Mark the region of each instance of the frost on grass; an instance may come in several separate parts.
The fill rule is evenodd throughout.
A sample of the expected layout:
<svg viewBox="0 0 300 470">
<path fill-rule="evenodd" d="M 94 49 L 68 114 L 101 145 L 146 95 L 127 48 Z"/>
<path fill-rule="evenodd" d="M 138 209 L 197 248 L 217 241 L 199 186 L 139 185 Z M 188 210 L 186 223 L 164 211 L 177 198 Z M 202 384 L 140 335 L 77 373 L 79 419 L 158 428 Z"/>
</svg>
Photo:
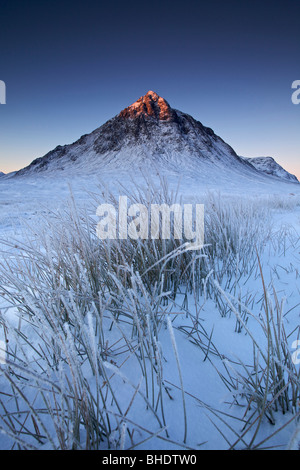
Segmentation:
<svg viewBox="0 0 300 470">
<path fill-rule="evenodd" d="M 81 210 L 71 198 L 69 208 L 52 212 L 51 217 L 31 224 L 26 233 L 16 240 L 3 240 L 0 270 L 1 298 L 0 337 L 6 346 L 6 360 L 0 367 L 1 448 L 36 449 L 92 449 L 267 448 L 273 446 L 297 446 L 299 430 L 295 431 L 299 414 L 299 367 L 292 360 L 291 344 L 299 338 L 299 290 L 297 286 L 299 274 L 299 227 L 279 226 L 277 214 L 299 209 L 277 199 L 250 197 L 231 197 L 212 192 L 202 197 L 205 208 L 205 246 L 197 252 L 184 249 L 184 240 L 114 240 L 97 240 L 94 215 Z M 145 205 L 180 202 L 179 193 L 171 192 L 164 181 L 159 187 L 147 186 L 127 195 L 132 203 L 137 201 Z M 106 202 L 116 203 L 115 194 L 104 191 Z M 96 206 L 102 201 L 100 189 L 94 196 Z"/>
</svg>

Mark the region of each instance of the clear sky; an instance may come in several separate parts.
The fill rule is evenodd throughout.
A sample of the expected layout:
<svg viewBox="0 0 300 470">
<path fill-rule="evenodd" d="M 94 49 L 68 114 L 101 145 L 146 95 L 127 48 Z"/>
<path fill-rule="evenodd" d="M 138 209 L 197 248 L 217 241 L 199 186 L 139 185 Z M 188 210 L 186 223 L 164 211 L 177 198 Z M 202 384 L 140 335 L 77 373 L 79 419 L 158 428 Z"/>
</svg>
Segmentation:
<svg viewBox="0 0 300 470">
<path fill-rule="evenodd" d="M 196 0 L 110 1 L 0 0 L 0 79 L 7 84 L 7 105 L 0 105 L 0 171 L 8 172 L 25 166 L 58 145 L 69 144 L 98 127 L 149 90 L 153 90 L 166 99 L 172 107 L 184 111 L 211 128 L 242 156 L 272 156 L 289 171 L 300 177 L 300 105 L 291 104 L 292 82 L 300 79 L 300 1 L 238 0 L 208 1 Z"/>
</svg>

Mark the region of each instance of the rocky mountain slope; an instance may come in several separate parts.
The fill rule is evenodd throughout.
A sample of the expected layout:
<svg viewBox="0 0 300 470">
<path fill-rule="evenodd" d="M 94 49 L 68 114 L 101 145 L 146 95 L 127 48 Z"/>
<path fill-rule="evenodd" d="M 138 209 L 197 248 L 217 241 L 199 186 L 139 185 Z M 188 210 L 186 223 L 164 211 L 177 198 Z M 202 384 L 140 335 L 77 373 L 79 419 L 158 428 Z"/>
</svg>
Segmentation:
<svg viewBox="0 0 300 470">
<path fill-rule="evenodd" d="M 207 179 L 211 177 L 217 178 L 223 174 L 230 179 L 235 174 L 256 179 L 266 178 L 265 174 L 248 160 L 238 156 L 235 151 L 209 128 L 187 114 L 172 108 L 165 99 L 150 91 L 93 132 L 85 135 L 72 144 L 59 146 L 42 157 L 35 160 L 27 167 L 17 172 L 16 176 L 57 171 L 63 171 L 69 174 L 99 174 L 107 170 L 115 170 L 132 172 L 137 169 L 160 170 L 164 169 L 178 174 L 186 172 L 195 176 L 203 176 Z"/>
<path fill-rule="evenodd" d="M 281 166 L 276 162 L 274 158 L 270 157 L 260 157 L 248 158 L 244 157 L 246 161 L 252 164 L 257 170 L 262 172 L 268 175 L 273 176 L 292 182 L 299 182 L 296 176 L 288 172 Z"/>
</svg>

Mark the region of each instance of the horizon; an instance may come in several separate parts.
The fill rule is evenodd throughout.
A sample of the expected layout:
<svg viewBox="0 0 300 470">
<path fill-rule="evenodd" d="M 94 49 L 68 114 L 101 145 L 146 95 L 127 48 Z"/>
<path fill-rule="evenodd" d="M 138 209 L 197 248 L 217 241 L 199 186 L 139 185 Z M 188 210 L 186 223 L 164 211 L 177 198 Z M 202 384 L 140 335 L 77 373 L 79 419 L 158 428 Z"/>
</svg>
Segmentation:
<svg viewBox="0 0 300 470">
<path fill-rule="evenodd" d="M 59 145 L 68 145 L 102 125 L 147 92 L 153 90 L 166 100 L 172 108 L 181 110 L 212 129 L 241 156 L 248 157 L 270 156 L 286 170 L 300 178 L 300 159 L 299 140 L 300 106 L 292 103 L 293 82 L 300 79 L 300 71 L 298 57 L 300 5 L 293 1 L 260 4 L 257 0 L 240 3 L 232 0 L 224 4 L 218 0 L 207 5 L 202 2 L 188 1 L 183 8 L 180 2 L 152 2 L 150 9 L 147 1 L 142 6 L 134 1 L 118 2 L 108 5 L 93 1 L 81 2 L 64 1 L 59 7 L 34 1 L 11 0 L 1 7 L 3 22 L 0 34 L 1 42 L 4 46 L 0 79 L 6 84 L 6 104 L 0 105 L 0 171 L 7 173 L 21 169 Z"/>
</svg>

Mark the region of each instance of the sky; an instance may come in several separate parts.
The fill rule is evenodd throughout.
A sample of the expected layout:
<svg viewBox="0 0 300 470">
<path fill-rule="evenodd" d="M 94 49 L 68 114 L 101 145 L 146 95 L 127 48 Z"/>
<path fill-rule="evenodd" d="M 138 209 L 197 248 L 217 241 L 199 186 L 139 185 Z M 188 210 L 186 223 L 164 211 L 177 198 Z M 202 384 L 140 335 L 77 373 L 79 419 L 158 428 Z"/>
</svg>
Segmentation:
<svg viewBox="0 0 300 470">
<path fill-rule="evenodd" d="M 270 1 L 245 0 L 209 1 L 195 0 L 111 1 L 0 0 L 0 79 L 6 83 L 6 104 L 0 104 L 0 171 L 8 172 L 20 169 L 57 146 L 72 143 L 82 135 L 91 132 L 151 89 L 167 100 L 171 106 L 189 114 L 206 126 L 210 127 L 240 155 L 248 157 L 271 156 L 286 169 L 300 178 L 300 106 L 292 103 L 292 83 L 300 78 L 300 0 Z"/>
</svg>

